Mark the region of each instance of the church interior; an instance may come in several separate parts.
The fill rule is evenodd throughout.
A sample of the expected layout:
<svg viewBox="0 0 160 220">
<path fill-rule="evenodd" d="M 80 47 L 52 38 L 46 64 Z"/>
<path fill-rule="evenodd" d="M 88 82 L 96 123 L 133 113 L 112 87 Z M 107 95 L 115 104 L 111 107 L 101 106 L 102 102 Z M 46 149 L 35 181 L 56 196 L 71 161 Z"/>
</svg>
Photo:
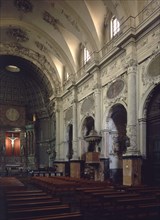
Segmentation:
<svg viewBox="0 0 160 220">
<path fill-rule="evenodd" d="M 121 219 L 158 220 L 160 216 L 160 0 L 1 0 L 0 5 L 0 204 L 1 208 L 0 220 L 47 220 L 51 219 L 62 220 L 102 220 L 106 219 L 113 220 Z"/>
</svg>

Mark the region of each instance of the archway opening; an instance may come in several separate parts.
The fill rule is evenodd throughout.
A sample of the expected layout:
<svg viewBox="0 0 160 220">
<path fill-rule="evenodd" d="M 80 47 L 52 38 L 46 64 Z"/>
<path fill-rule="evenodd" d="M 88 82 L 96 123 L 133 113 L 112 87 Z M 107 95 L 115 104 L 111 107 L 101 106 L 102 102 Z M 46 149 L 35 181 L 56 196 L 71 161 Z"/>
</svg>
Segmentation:
<svg viewBox="0 0 160 220">
<path fill-rule="evenodd" d="M 150 96 L 151 97 L 147 108 L 147 154 L 147 167 L 146 169 L 147 173 L 146 175 L 147 179 L 147 183 L 153 185 L 160 185 L 160 132 L 159 134 L 160 128 L 160 85 L 156 87 Z"/>
<path fill-rule="evenodd" d="M 126 143 L 125 145 L 126 137 L 126 130 L 127 118 L 127 114 L 126 110 L 122 104 L 117 104 L 113 106 L 110 111 L 110 116 L 108 122 L 109 131 L 108 142 L 109 150 L 110 168 L 109 166 L 110 172 L 110 178 L 113 182 L 117 183 L 122 184 L 122 154 L 125 153 L 126 149 Z"/>
<path fill-rule="evenodd" d="M 69 124 L 68 139 L 68 160 L 71 160 L 73 155 L 73 125 L 71 124 Z"/>
</svg>

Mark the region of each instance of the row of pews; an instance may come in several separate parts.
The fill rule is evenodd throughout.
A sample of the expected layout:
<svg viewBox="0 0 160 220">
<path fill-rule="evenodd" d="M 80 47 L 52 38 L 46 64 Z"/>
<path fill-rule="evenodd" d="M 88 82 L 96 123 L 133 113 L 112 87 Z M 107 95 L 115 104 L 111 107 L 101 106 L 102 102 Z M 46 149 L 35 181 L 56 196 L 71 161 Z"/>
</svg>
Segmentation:
<svg viewBox="0 0 160 220">
<path fill-rule="evenodd" d="M 156 220 L 160 219 L 160 188 L 152 187 L 151 188 L 147 187 L 125 187 L 118 189 L 119 188 L 113 189 L 82 189 L 84 188 L 77 189 L 77 194 L 80 201 L 81 211 L 85 212 L 89 216 L 94 216 L 94 219 L 107 219 L 105 218 L 119 220 L 123 219 L 130 220 L 134 219 L 149 220 Z"/>
<path fill-rule="evenodd" d="M 48 178 L 44 177 L 34 177 L 31 182 L 38 186 L 45 191 L 53 195 L 58 195 L 58 192 L 72 192 L 71 196 L 75 195 L 80 211 L 87 220 L 102 220 L 106 219 L 113 220 L 150 220 L 160 220 L 160 187 L 146 186 L 129 187 L 123 186 L 113 186 L 106 182 L 102 182 L 87 180 L 65 177 L 52 177 Z"/>
<path fill-rule="evenodd" d="M 33 189 L 31 190 L 26 189 L 20 190 L 15 190 L 11 189 L 13 190 L 6 190 L 6 195 L 7 215 L 7 219 L 10 220 L 52 220 L 50 219 L 57 220 L 82 220 L 83 218 L 82 214 L 79 212 L 72 212 L 69 204 L 64 204 L 58 197 L 54 196 L 48 194 L 42 190 Z"/>
</svg>

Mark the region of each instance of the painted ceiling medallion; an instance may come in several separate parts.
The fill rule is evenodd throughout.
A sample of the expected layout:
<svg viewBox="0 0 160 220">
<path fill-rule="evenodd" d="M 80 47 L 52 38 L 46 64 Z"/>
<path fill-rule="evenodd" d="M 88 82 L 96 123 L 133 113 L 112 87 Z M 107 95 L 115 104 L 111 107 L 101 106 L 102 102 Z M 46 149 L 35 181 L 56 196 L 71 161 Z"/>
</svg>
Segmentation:
<svg viewBox="0 0 160 220">
<path fill-rule="evenodd" d="M 6 112 L 6 116 L 8 120 L 13 121 L 17 121 L 20 115 L 18 111 L 16 110 L 18 109 L 13 108 L 9 108 Z"/>
<path fill-rule="evenodd" d="M 29 40 L 29 39 L 26 32 L 23 30 L 19 28 L 14 27 L 16 28 L 11 27 L 9 29 L 8 27 L 7 34 L 8 36 L 14 40 L 16 40 L 18 42 L 25 42 Z"/>
<path fill-rule="evenodd" d="M 31 0 L 15 0 L 15 5 L 18 10 L 21 11 L 26 12 L 24 13 L 31 12 L 33 7 L 30 1 Z"/>
<path fill-rule="evenodd" d="M 124 81 L 120 79 L 117 80 L 111 84 L 107 92 L 107 97 L 110 99 L 114 98 L 119 95 L 119 93 L 123 90 L 124 86 Z"/>
</svg>

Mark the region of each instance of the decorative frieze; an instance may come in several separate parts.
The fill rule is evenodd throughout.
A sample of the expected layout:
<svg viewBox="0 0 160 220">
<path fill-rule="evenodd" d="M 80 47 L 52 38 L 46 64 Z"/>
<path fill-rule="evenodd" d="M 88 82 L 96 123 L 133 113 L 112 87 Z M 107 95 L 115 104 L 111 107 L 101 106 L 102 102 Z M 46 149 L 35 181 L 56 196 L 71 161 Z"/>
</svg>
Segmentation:
<svg viewBox="0 0 160 220">
<path fill-rule="evenodd" d="M 83 83 L 83 85 L 82 85 L 77 88 L 77 92 L 78 100 L 80 100 L 86 97 L 92 93 L 93 93 L 93 87 L 95 84 L 94 80 L 92 79 L 91 79 L 88 81 Z"/>
<path fill-rule="evenodd" d="M 155 9 L 159 7 L 160 3 L 160 1 L 159 0 L 155 0 L 147 2 L 151 4 L 148 4 L 148 7 L 145 7 L 143 11 L 142 10 L 142 14 L 141 19 L 144 20 L 150 16 L 155 10 Z"/>
</svg>

